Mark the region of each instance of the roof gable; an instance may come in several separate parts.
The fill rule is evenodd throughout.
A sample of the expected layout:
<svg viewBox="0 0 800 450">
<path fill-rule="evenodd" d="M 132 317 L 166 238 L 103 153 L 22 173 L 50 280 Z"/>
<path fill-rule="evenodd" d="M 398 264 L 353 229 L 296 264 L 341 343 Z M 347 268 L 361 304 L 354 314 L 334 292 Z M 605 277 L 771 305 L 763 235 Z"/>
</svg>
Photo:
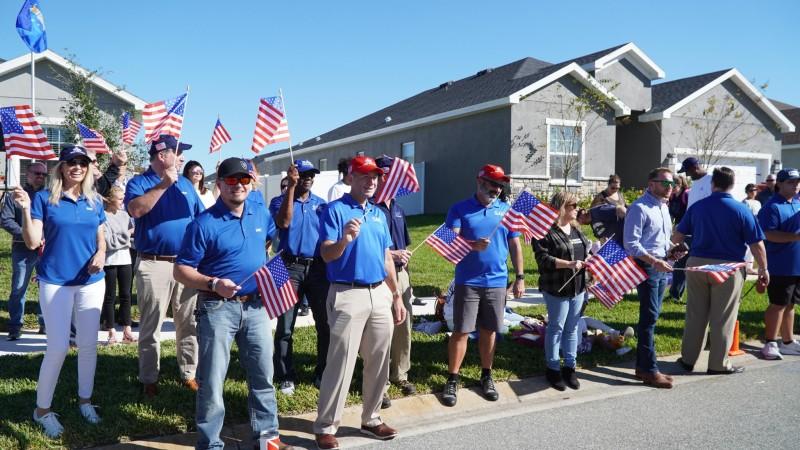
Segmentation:
<svg viewBox="0 0 800 450">
<path fill-rule="evenodd" d="M 665 78 L 665 72 L 640 49 L 633 43 L 631 42 L 626 44 L 610 48 L 600 52 L 580 58 L 583 61 L 578 61 L 586 71 L 592 72 L 609 66 L 623 59 L 627 60 L 643 74 L 652 80 Z"/>
</svg>

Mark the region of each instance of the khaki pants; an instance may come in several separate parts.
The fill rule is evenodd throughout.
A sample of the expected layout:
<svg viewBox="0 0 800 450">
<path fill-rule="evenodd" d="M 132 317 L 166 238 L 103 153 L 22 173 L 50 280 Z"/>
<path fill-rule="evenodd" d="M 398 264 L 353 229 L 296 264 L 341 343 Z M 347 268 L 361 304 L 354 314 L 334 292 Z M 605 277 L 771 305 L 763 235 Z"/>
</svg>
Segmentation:
<svg viewBox="0 0 800 450">
<path fill-rule="evenodd" d="M 379 411 L 389 372 L 389 348 L 394 327 L 391 307 L 392 295 L 385 282 L 374 289 L 352 287 L 333 283 L 329 289 L 326 303 L 330 333 L 330 341 L 326 365 L 321 382 L 318 409 L 318 417 L 313 426 L 314 433 L 335 434 L 338 429 L 354 371 L 357 356 L 360 354 L 363 360 L 363 382 L 362 387 L 363 407 L 361 420 L 362 425 L 375 426 L 382 423 Z"/>
<path fill-rule="evenodd" d="M 171 303 L 176 331 L 176 346 L 177 358 L 181 379 L 186 380 L 195 378 L 198 350 L 194 312 L 197 295 L 197 290 L 185 288 L 173 278 L 173 263 L 163 261 L 141 260 L 136 275 L 137 296 L 140 313 L 140 324 L 138 345 L 139 361 L 139 381 L 147 385 L 158 382 L 160 364 L 160 352 L 161 328 L 167 314 L 167 308 Z"/>
<path fill-rule="evenodd" d="M 681 353 L 682 361 L 694 366 L 705 345 L 707 327 L 710 338 L 710 350 L 708 368 L 712 370 L 729 370 L 728 352 L 732 344 L 734 327 L 737 319 L 741 292 L 744 281 L 743 270 L 737 270 L 724 282 L 720 284 L 713 281 L 711 275 L 705 272 L 687 272 L 687 300 L 685 324 Z M 728 262 L 717 259 L 690 257 L 687 262 L 687 267 Z"/>
<path fill-rule="evenodd" d="M 391 381 L 396 383 L 403 381 L 408 380 L 408 372 L 411 366 L 411 337 L 413 320 L 411 298 L 412 300 L 412 292 L 409 274 L 406 267 L 397 271 L 397 276 L 398 288 L 401 293 L 403 302 L 407 312 L 406 319 L 403 323 L 395 326 L 391 343 L 390 358 L 390 369 L 389 376 Z"/>
</svg>

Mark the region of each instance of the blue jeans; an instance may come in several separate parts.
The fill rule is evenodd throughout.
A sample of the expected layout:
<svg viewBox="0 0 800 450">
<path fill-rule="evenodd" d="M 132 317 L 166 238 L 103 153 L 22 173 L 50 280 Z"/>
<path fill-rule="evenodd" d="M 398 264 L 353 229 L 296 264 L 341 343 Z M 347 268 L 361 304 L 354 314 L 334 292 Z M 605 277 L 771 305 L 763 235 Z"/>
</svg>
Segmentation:
<svg viewBox="0 0 800 450">
<path fill-rule="evenodd" d="M 8 305 L 9 315 L 8 332 L 19 331 L 23 324 L 23 320 L 25 300 L 27 290 L 32 273 L 38 259 L 38 251 L 12 249 L 11 255 L 12 265 L 11 292 L 9 296 Z M 40 312 L 39 317 L 40 326 L 43 322 Z"/>
<path fill-rule="evenodd" d="M 639 260 L 636 260 L 649 277 L 637 286 L 640 307 L 638 329 L 637 358 L 636 367 L 639 371 L 651 373 L 658 372 L 654 340 L 655 328 L 661 309 L 667 280 L 666 273 L 657 271 L 650 265 Z"/>
<path fill-rule="evenodd" d="M 199 386 L 196 402 L 196 421 L 198 432 L 196 449 L 223 448 L 225 443 L 219 438 L 224 420 L 223 386 L 230 359 L 230 349 L 234 339 L 238 346 L 240 362 L 246 373 L 248 388 L 248 406 L 253 439 L 263 436 L 269 438 L 278 437 L 277 405 L 272 380 L 272 338 L 270 321 L 258 296 L 245 303 L 212 299 L 199 293 L 195 314 L 197 319 L 198 363 L 196 375 Z"/>
<path fill-rule="evenodd" d="M 579 339 L 578 332 L 578 324 L 584 299 L 584 292 L 580 293 L 572 297 L 559 297 L 543 292 L 548 314 L 548 323 L 546 329 L 544 346 L 547 369 L 560 370 L 560 365 L 559 347 L 563 351 L 565 367 L 576 368 L 577 347 Z"/>
</svg>

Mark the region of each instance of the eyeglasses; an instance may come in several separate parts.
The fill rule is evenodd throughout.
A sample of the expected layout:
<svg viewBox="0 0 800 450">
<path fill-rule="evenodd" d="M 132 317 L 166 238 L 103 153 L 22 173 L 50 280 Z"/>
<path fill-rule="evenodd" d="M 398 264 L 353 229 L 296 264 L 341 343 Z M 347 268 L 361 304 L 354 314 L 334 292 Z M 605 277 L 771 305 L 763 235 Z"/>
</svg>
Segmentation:
<svg viewBox="0 0 800 450">
<path fill-rule="evenodd" d="M 247 185 L 252 182 L 252 178 L 248 175 L 244 175 L 240 176 L 236 176 L 224 177 L 223 180 L 224 183 L 229 186 L 234 186 L 238 184 Z"/>
<path fill-rule="evenodd" d="M 89 165 L 89 161 L 88 161 L 84 159 L 74 159 L 66 162 L 67 166 L 72 167 L 79 165 L 83 168 L 87 168 Z"/>
<path fill-rule="evenodd" d="M 492 187 L 494 188 L 501 189 L 503 188 L 503 185 L 499 183 L 489 180 L 485 178 L 481 178 L 481 179 Z"/>
<path fill-rule="evenodd" d="M 575 208 L 577 207 L 577 203 L 570 203 L 565 205 L 566 208 Z"/>
<path fill-rule="evenodd" d="M 204 173 L 204 172 L 199 170 L 195 170 L 190 172 L 191 175 L 203 175 Z"/>
<path fill-rule="evenodd" d="M 663 187 L 667 188 L 674 187 L 676 186 L 676 182 L 672 180 L 667 180 L 663 179 L 661 180 L 652 180 L 653 182 L 660 183 Z"/>
</svg>

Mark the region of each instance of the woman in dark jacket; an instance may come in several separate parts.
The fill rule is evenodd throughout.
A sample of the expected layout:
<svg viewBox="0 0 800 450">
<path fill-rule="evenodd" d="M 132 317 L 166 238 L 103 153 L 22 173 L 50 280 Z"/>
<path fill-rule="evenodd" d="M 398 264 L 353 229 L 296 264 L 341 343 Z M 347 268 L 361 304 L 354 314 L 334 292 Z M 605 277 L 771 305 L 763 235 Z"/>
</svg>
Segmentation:
<svg viewBox="0 0 800 450">
<path fill-rule="evenodd" d="M 559 218 L 549 231 L 542 239 L 534 241 L 533 247 L 540 275 L 539 287 L 544 297 L 548 313 L 548 323 L 545 336 L 546 378 L 553 388 L 562 391 L 568 386 L 573 389 L 579 389 L 579 383 L 575 373 L 578 341 L 578 324 L 583 303 L 586 284 L 585 271 L 582 270 L 590 249 L 590 243 L 581 231 L 576 221 L 577 213 L 577 200 L 574 194 L 562 191 L 555 194 L 550 202 L 559 212 Z M 564 363 L 562 368 L 559 353 L 559 347 L 564 353 Z"/>
</svg>

